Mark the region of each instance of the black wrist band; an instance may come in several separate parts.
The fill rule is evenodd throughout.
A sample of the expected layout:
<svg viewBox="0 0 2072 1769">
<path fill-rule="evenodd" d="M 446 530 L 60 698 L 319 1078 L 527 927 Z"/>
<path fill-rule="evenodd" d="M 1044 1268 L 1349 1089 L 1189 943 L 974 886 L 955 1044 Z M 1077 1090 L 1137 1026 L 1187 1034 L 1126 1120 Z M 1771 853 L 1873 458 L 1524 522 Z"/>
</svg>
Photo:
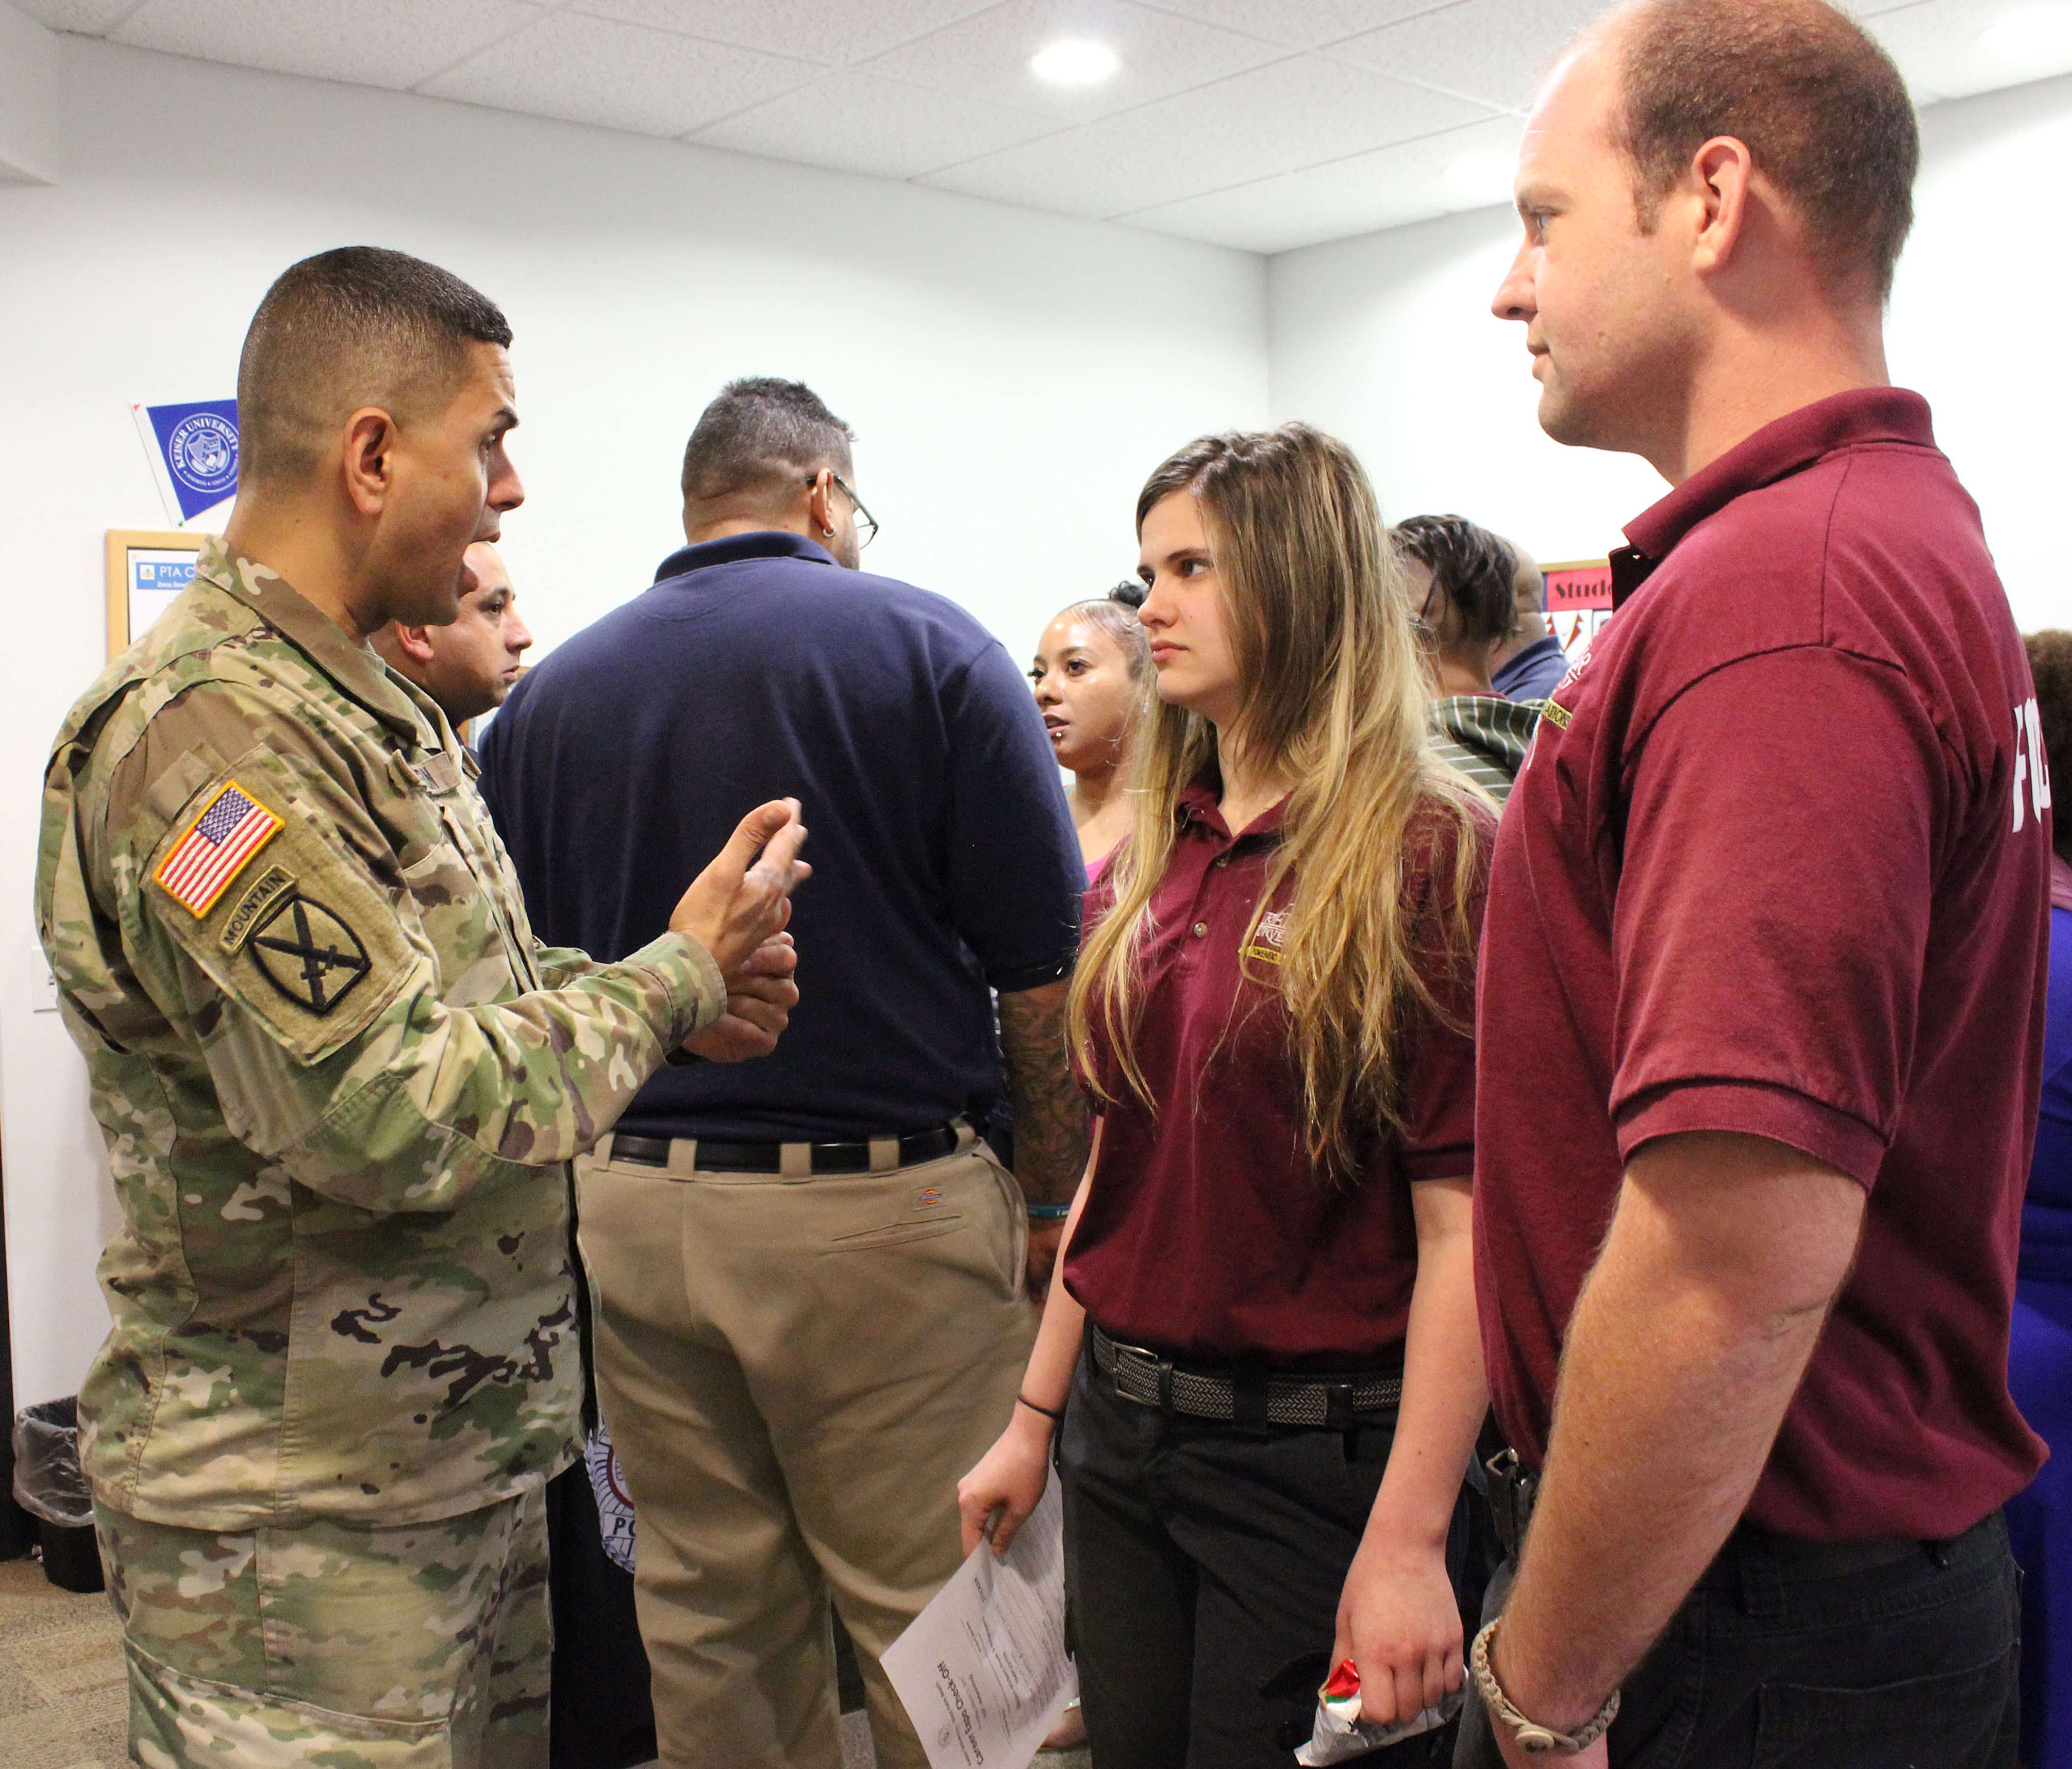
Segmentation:
<svg viewBox="0 0 2072 1769">
<path fill-rule="evenodd" d="M 1038 1405 L 1028 1400 L 1026 1397 L 1018 1393 L 1018 1403 L 1056 1422 L 1061 1421 L 1063 1415 L 1062 1409 L 1054 1410 Z"/>
</svg>

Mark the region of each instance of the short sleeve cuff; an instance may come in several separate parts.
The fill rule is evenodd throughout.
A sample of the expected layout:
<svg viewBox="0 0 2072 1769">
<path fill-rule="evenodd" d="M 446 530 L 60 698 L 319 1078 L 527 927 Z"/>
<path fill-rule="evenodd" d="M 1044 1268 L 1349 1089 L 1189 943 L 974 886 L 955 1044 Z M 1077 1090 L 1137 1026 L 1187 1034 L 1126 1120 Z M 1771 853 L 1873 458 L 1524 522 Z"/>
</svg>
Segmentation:
<svg viewBox="0 0 2072 1769">
<path fill-rule="evenodd" d="M 1400 1158 L 1404 1177 L 1411 1184 L 1429 1180 L 1472 1178 L 1474 1165 L 1474 1146 L 1470 1141 L 1402 1150 Z"/>
<path fill-rule="evenodd" d="M 668 1022 L 653 1024 L 665 1051 L 673 1051 L 688 1039 L 717 1020 L 724 1011 L 726 994 L 724 978 L 712 956 L 701 944 L 685 935 L 670 932 L 631 954 L 624 962 L 646 970 L 664 985 L 671 1015 Z"/>
<path fill-rule="evenodd" d="M 1886 1153 L 1887 1139 L 1858 1117 L 1788 1088 L 1758 1084 L 1717 1081 L 1671 1084 L 1646 1091 L 1616 1109 L 1614 1121 L 1622 1159 L 1628 1161 L 1642 1144 L 1660 1136 L 1700 1131 L 1733 1133 L 1766 1138 L 1811 1155 L 1869 1187 L 1873 1185 Z"/>
<path fill-rule="evenodd" d="M 1007 969 L 987 969 L 986 981 L 993 989 L 1003 994 L 1017 993 L 1059 981 L 1071 975 L 1077 952 L 1072 950 L 1043 964 Z"/>
</svg>

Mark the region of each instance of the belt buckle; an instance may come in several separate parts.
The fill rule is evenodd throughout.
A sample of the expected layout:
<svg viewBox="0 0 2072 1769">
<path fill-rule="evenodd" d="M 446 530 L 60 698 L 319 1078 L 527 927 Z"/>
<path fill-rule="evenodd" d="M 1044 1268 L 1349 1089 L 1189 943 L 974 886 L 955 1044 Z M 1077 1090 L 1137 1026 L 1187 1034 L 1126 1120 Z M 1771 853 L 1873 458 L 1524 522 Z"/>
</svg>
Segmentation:
<svg viewBox="0 0 2072 1769">
<path fill-rule="evenodd" d="M 1133 1401 L 1137 1398 L 1128 1393 L 1124 1385 L 1124 1358 L 1134 1358 L 1152 1365 L 1156 1378 L 1157 1405 L 1161 1412 L 1170 1413 L 1173 1365 L 1170 1360 L 1164 1358 L 1147 1347 L 1111 1340 L 1116 1356 L 1114 1380 L 1117 1397 Z"/>
</svg>

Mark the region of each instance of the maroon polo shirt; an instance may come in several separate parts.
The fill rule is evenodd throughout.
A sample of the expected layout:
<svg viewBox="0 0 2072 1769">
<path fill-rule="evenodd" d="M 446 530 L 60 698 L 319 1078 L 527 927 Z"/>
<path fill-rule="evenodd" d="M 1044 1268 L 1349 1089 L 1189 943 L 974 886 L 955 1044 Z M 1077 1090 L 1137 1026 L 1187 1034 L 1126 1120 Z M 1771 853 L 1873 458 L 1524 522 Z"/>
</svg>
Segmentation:
<svg viewBox="0 0 2072 1769">
<path fill-rule="evenodd" d="M 2028 664 L 1971 502 L 1933 440 L 1926 405 L 1914 393 L 1881 388 L 1832 397 L 1770 424 L 1698 473 L 1630 525 L 1614 569 L 1619 611 L 1556 691 L 1500 826 L 1480 973 L 1477 1273 L 1485 1351 L 1500 1422 L 1528 1465 L 1543 1460 L 1560 1348 L 1577 1294 L 1611 1219 L 1626 1159 L 1652 1137 L 1700 1129 L 1754 1133 L 1807 1152 L 1855 1179 L 1868 1195 L 1859 1254 L 1751 1500 L 1750 1519 L 1813 1540 L 1957 1535 L 2029 1482 L 2041 1453 L 2008 1395 L 2006 1370 L 2021 1204 L 2038 1105 L 2049 866 L 2048 788 Z"/>
<path fill-rule="evenodd" d="M 1253 938 L 1248 962 L 1240 954 L 1283 815 L 1278 806 L 1233 838 L 1207 787 L 1186 792 L 1171 862 L 1150 903 L 1155 928 L 1145 938 L 1135 1054 L 1158 1105 L 1155 1113 L 1131 1089 L 1096 1020 L 1093 1068 L 1107 1094 L 1099 1157 L 1065 1267 L 1065 1285 L 1097 1324 L 1117 1339 L 1199 1361 L 1354 1371 L 1383 1364 L 1404 1340 L 1417 1258 L 1409 1183 L 1473 1173 L 1473 1039 L 1419 1012 L 1405 1030 L 1404 1133 L 1371 1136 L 1354 1179 L 1334 1181 L 1318 1173 L 1305 1153 L 1303 1092 L 1274 975 L 1290 880 Z M 1472 1010 L 1472 977 L 1445 978 L 1435 965 L 1431 984 L 1463 1026 Z M 1410 900 L 1424 913 L 1428 876 L 1451 871 L 1412 860 L 1406 868 Z M 1429 854 L 1448 837 L 1431 817 L 1413 824 L 1408 852 Z M 1088 892 L 1090 916 L 1108 907 L 1104 886 Z"/>
</svg>

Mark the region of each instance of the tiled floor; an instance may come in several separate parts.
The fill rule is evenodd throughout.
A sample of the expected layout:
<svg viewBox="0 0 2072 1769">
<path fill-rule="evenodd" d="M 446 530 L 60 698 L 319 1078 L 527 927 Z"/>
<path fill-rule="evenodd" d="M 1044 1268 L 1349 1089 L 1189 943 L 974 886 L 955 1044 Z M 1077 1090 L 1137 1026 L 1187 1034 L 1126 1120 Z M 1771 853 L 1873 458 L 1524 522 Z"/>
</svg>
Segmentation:
<svg viewBox="0 0 2072 1769">
<path fill-rule="evenodd" d="M 860 1712 L 845 1713 L 842 1718 L 842 1740 L 844 1750 L 844 1769 L 874 1769 L 875 1760 L 867 1727 Z M 1091 1760 L 1087 1753 L 1083 1750 L 1039 1754 L 1033 1769 L 1090 1769 Z"/>
<path fill-rule="evenodd" d="M 38 1561 L 0 1561 L 0 1769 L 122 1769 L 126 1763 L 126 1701 L 119 1631 L 105 1596 L 70 1594 L 48 1584 Z"/>
<path fill-rule="evenodd" d="M 69 1594 L 49 1585 L 37 1561 L 0 1561 L 0 1769 L 125 1769 L 126 1706 L 119 1632 L 105 1596 Z M 845 1769 L 871 1769 L 873 1756 L 860 1713 L 844 1716 Z M 1088 1769 L 1088 1758 L 1082 1751 L 1047 1755 L 1038 1759 L 1038 1769 Z"/>
</svg>

